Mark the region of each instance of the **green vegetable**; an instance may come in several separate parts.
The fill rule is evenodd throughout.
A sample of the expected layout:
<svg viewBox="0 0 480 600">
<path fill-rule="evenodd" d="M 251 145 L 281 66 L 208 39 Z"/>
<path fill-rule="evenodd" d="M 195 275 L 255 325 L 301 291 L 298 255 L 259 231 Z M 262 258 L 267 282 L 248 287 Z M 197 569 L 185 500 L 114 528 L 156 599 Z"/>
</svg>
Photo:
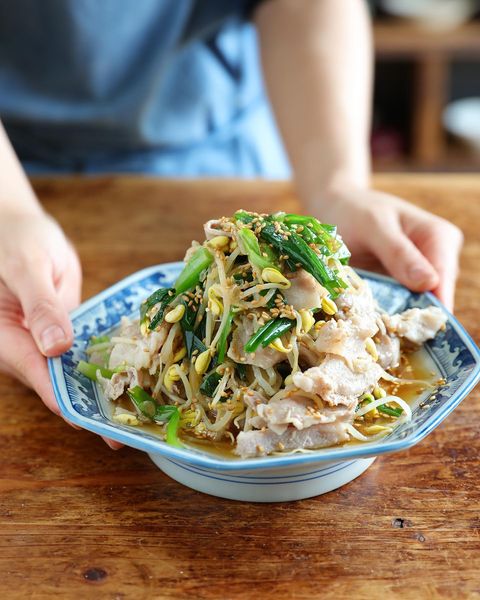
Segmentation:
<svg viewBox="0 0 480 600">
<path fill-rule="evenodd" d="M 272 263 L 269 259 L 263 256 L 257 237 L 251 229 L 246 227 L 238 230 L 238 236 L 242 242 L 248 257 L 250 263 L 262 271 L 265 268 L 276 268 L 276 265 Z"/>
<path fill-rule="evenodd" d="M 194 351 L 197 350 L 199 355 L 207 349 L 207 348 L 200 339 L 194 332 L 190 331 L 184 331 L 184 340 L 188 358 L 191 358 Z"/>
<path fill-rule="evenodd" d="M 162 321 L 166 308 L 176 296 L 176 290 L 173 288 L 159 288 L 142 303 L 140 309 L 140 322 L 145 324 L 148 320 L 147 313 L 155 306 L 159 305 L 158 310 L 152 318 L 148 326 L 149 329 L 153 331 Z"/>
<path fill-rule="evenodd" d="M 289 263 L 299 264 L 325 287 L 333 298 L 338 296 L 337 288 L 342 288 L 341 282 L 330 268 L 325 265 L 321 259 L 303 239 L 300 235 L 292 232 L 287 237 L 282 233 L 277 231 L 273 223 L 269 223 L 262 229 L 260 234 L 263 239 L 274 246 L 280 254 L 285 254 L 289 256 Z"/>
<path fill-rule="evenodd" d="M 272 295 L 272 296 L 265 306 L 267 308 L 275 308 L 276 306 L 275 300 L 279 295 L 283 300 L 283 294 L 278 290 L 276 290 L 276 293 Z M 266 296 L 270 290 L 261 290 L 260 293 L 261 296 Z"/>
<path fill-rule="evenodd" d="M 205 377 L 200 387 L 200 392 L 205 395 L 209 397 L 213 397 L 217 389 L 222 376 L 214 370 Z"/>
<path fill-rule="evenodd" d="M 142 323 L 146 321 L 147 314 L 149 310 L 159 303 L 164 303 L 168 299 L 169 302 L 174 299 L 175 291 L 173 288 L 159 288 L 154 292 L 143 302 L 140 307 L 140 322 Z M 169 294 L 170 291 L 173 294 Z"/>
<path fill-rule="evenodd" d="M 229 312 L 227 320 L 224 327 L 221 332 L 218 343 L 217 350 L 217 358 L 219 365 L 224 361 L 227 348 L 227 339 L 232 327 L 232 324 L 235 313 L 235 309 L 232 307 Z"/>
<path fill-rule="evenodd" d="M 288 225 L 302 225 L 304 228 L 299 235 L 304 238 L 307 243 L 314 243 L 320 246 L 323 254 L 335 257 L 343 264 L 347 264 L 351 256 L 349 251 L 340 236 L 337 236 L 336 226 L 322 223 L 313 217 L 309 216 L 294 214 L 287 214 L 282 216 L 282 222 Z"/>
<path fill-rule="evenodd" d="M 403 409 L 399 408 L 394 408 L 387 406 L 383 404 L 376 407 L 378 411 L 388 415 L 396 417 L 400 417 L 403 413 Z M 362 404 L 369 404 L 374 401 L 374 396 L 369 393 L 363 395 L 360 399 L 360 401 L 355 410 L 356 412 L 360 408 Z"/>
<path fill-rule="evenodd" d="M 255 217 L 255 216 L 243 210 L 239 210 L 234 214 L 234 218 L 237 220 L 242 222 L 246 224 L 252 222 Z"/>
<path fill-rule="evenodd" d="M 239 378 L 242 382 L 246 382 L 247 376 L 247 372 L 246 365 L 244 364 L 239 363 L 235 363 L 235 367 L 237 374 Z"/>
<path fill-rule="evenodd" d="M 194 309 L 198 307 L 198 303 L 192 304 L 192 306 L 188 306 L 188 302 L 183 302 L 185 306 L 185 311 L 184 315 L 180 321 L 181 328 L 182 328 L 187 355 L 190 359 L 195 350 L 197 350 L 199 354 L 207 349 L 201 340 L 198 334 L 194 329 L 197 313 Z"/>
<path fill-rule="evenodd" d="M 106 335 L 102 336 L 92 336 L 89 341 L 89 347 L 100 344 L 110 342 L 110 337 Z"/>
<path fill-rule="evenodd" d="M 178 437 L 178 433 L 180 420 L 180 414 L 177 408 L 176 413 L 173 413 L 167 425 L 166 432 L 166 442 L 171 445 L 175 447 L 182 448 L 183 446 Z"/>
<path fill-rule="evenodd" d="M 378 411 L 391 416 L 400 417 L 404 411 L 400 408 L 392 408 L 388 406 L 384 405 L 381 405 L 377 407 Z"/>
<path fill-rule="evenodd" d="M 149 394 L 145 390 L 139 386 L 136 386 L 127 390 L 127 394 L 141 414 L 152 420 L 162 422 L 168 421 L 178 410 L 176 406 L 168 405 L 161 405 Z"/>
<path fill-rule="evenodd" d="M 285 318 L 277 318 L 269 321 L 255 332 L 248 341 L 244 348 L 245 352 L 250 353 L 254 352 L 260 344 L 265 348 L 270 343 L 282 335 L 294 326 L 296 321 Z"/>
<path fill-rule="evenodd" d="M 139 412 L 147 418 L 156 422 L 167 422 L 166 433 L 166 439 L 167 443 L 176 447 L 183 447 L 178 437 L 178 432 L 180 420 L 180 414 L 177 406 L 167 405 L 160 405 L 144 390 L 140 386 L 136 386 L 127 390 L 127 394 Z"/>
<path fill-rule="evenodd" d="M 175 288 L 178 295 L 196 286 L 199 282 L 201 273 L 213 262 L 214 258 L 207 248 L 201 245 L 193 254 L 178 277 L 175 283 Z"/>
<path fill-rule="evenodd" d="M 112 377 L 115 371 L 114 371 L 93 363 L 89 363 L 82 360 L 77 364 L 77 370 L 85 376 L 94 381 L 97 381 L 97 371 L 99 370 L 102 376 L 109 379 Z"/>
</svg>

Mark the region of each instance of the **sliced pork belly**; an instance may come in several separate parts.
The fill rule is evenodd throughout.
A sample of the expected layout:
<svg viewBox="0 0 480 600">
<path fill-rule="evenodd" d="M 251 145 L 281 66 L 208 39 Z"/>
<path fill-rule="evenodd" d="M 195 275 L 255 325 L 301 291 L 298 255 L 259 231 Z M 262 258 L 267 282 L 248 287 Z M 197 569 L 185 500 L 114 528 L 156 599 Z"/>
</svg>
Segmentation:
<svg viewBox="0 0 480 600">
<path fill-rule="evenodd" d="M 440 308 L 432 306 L 424 309 L 413 308 L 399 314 L 390 315 L 384 314 L 382 317 L 387 329 L 388 333 L 403 338 L 416 345 L 420 345 L 430 339 L 434 338 L 437 333 L 445 324 L 447 320 L 447 316 Z"/>
<path fill-rule="evenodd" d="M 390 335 L 386 334 L 377 334 L 375 341 L 378 354 L 378 362 L 382 368 L 387 369 L 397 367 L 400 362 L 400 338 Z"/>
<path fill-rule="evenodd" d="M 111 379 L 105 378 L 98 371 L 97 375 L 97 379 L 103 390 L 106 400 L 117 400 L 126 390 L 126 389 L 140 385 L 139 380 L 139 373 L 134 367 L 125 367 L 125 372 L 117 373 L 114 374 Z"/>
<path fill-rule="evenodd" d="M 141 336 L 138 323 L 132 323 L 124 322 L 117 336 L 127 338 L 133 342 L 119 342 L 115 343 L 112 349 L 109 360 L 109 368 L 112 369 L 126 364 L 135 367 L 136 369 L 149 368 L 153 357 L 158 354 L 167 337 L 171 325 L 165 322 L 160 327 L 158 331 L 154 331 L 145 336 Z"/>
<path fill-rule="evenodd" d="M 227 353 L 228 357 L 237 362 L 257 366 L 267 370 L 285 359 L 285 355 L 269 347 L 265 348 L 260 347 L 253 353 L 245 353 L 244 348 L 245 345 L 253 334 L 256 328 L 254 321 L 242 316 L 239 324 L 232 336 L 232 339 Z"/>
<path fill-rule="evenodd" d="M 379 308 L 373 296 L 370 288 L 366 282 L 360 280 L 357 287 L 349 290 L 340 295 L 335 301 L 339 310 L 335 316 L 336 320 L 342 320 L 350 322 L 361 330 L 366 332 L 367 336 L 372 336 L 378 329 L 377 323 Z"/>
<path fill-rule="evenodd" d="M 383 369 L 369 355 L 357 362 L 358 372 L 352 371 L 342 358 L 332 355 L 327 355 L 320 365 L 310 368 L 304 372 L 298 372 L 293 375 L 293 384 L 307 393 L 317 394 L 324 401 L 334 406 L 340 404 L 348 406 L 355 404 L 359 396 L 372 390 L 377 384 L 383 373 Z"/>
<path fill-rule="evenodd" d="M 328 408 L 320 407 L 310 399 L 294 396 L 271 401 L 266 404 L 262 404 L 257 407 L 258 416 L 263 419 L 265 426 L 278 435 L 280 435 L 285 432 L 290 424 L 299 430 L 305 429 L 315 425 L 333 422 L 347 414 L 352 415 L 352 410 L 344 407 Z"/>
<path fill-rule="evenodd" d="M 320 356 L 327 353 L 339 356 L 343 358 L 352 370 L 356 370 L 355 367 L 359 360 L 363 361 L 369 357 L 365 349 L 365 344 L 366 340 L 374 335 L 378 329 L 374 323 L 366 321 L 367 328 L 361 322 L 357 324 L 352 321 L 340 320 L 339 321 L 331 320 L 321 327 L 313 346 Z"/>
<path fill-rule="evenodd" d="M 328 295 L 327 291 L 313 276 L 303 269 L 299 269 L 289 278 L 291 283 L 291 287 L 282 291 L 286 302 L 291 305 L 297 310 L 306 309 L 312 309 L 321 307 L 321 302 L 323 297 Z"/>
<path fill-rule="evenodd" d="M 276 451 L 300 448 L 310 449 L 331 446 L 348 440 L 347 426 L 350 420 L 346 418 L 342 420 L 337 420 L 332 423 L 325 423 L 299 430 L 294 427 L 289 427 L 280 435 L 269 429 L 244 432 L 238 434 L 235 453 L 243 458 L 266 455 Z"/>
</svg>

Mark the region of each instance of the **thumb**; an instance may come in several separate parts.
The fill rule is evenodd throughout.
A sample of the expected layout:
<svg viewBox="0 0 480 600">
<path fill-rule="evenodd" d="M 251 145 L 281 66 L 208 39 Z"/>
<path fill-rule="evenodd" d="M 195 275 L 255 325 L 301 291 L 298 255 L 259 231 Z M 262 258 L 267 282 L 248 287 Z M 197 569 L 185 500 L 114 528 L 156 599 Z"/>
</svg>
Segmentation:
<svg viewBox="0 0 480 600">
<path fill-rule="evenodd" d="M 22 308 L 26 324 L 32 335 L 39 350 L 46 356 L 54 356 L 66 351 L 71 345 L 73 338 L 72 326 L 66 308 L 62 303 L 56 290 L 53 280 L 52 266 L 50 261 L 48 259 L 41 261 L 27 262 L 22 269 L 18 269 L 14 276 L 9 277 L 8 285 L 13 292 L 17 296 Z"/>
<path fill-rule="evenodd" d="M 370 249 L 381 262 L 388 272 L 401 283 L 413 291 L 421 292 L 434 289 L 439 284 L 439 275 L 433 266 L 409 238 L 398 224 L 391 226 L 378 227 L 370 235 L 367 243 Z"/>
</svg>

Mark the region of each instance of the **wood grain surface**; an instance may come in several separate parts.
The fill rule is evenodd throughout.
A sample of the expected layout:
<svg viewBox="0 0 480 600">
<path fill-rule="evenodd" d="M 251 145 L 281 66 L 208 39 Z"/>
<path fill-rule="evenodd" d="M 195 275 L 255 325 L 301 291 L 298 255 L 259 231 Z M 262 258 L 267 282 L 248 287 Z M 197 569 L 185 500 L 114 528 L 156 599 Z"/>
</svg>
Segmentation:
<svg viewBox="0 0 480 600">
<path fill-rule="evenodd" d="M 127 448 L 114 452 L 92 433 L 74 430 L 51 414 L 33 393 L 6 376 L 0 376 L 0 598 L 81 598 L 298 599 L 367 599 L 480 598 L 480 401 L 478 389 L 429 437 L 411 450 L 379 458 L 363 476 L 337 491 L 309 500 L 275 505 L 245 504 L 214 498 L 188 489 L 164 476 L 142 452 Z M 34 184 L 46 208 L 59 220 L 78 248 L 84 268 L 84 297 L 89 297 L 128 274 L 150 264 L 180 259 L 191 239 L 202 237 L 201 223 L 214 215 L 229 214 L 239 207 L 263 211 L 290 210 L 299 207 L 288 183 L 225 181 L 175 182 L 141 178 L 114 177 L 97 179 L 43 179 Z M 457 299 L 457 315 L 478 343 L 480 336 L 479 302 L 480 298 L 480 176 L 417 176 L 383 175 L 376 178 L 376 187 L 399 194 L 456 222 L 467 235 Z"/>
</svg>

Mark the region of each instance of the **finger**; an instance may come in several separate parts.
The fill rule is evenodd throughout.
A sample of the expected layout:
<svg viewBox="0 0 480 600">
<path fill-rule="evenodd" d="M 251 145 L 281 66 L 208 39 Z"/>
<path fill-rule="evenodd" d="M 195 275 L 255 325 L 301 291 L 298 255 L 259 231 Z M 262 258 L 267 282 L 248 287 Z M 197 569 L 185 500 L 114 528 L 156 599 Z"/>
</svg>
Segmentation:
<svg viewBox="0 0 480 600">
<path fill-rule="evenodd" d="M 116 441 L 102 436 L 102 438 L 107 445 L 113 450 L 118 450 L 123 447 L 123 444 L 120 443 Z"/>
<path fill-rule="evenodd" d="M 460 230 L 450 224 L 441 224 L 443 225 L 431 229 L 428 235 L 425 235 L 421 243 L 421 249 L 429 260 L 434 266 L 439 274 L 440 280 L 438 285 L 433 291 L 449 310 L 453 312 L 456 280 L 458 275 L 460 254 L 463 242 L 463 235 Z"/>
<path fill-rule="evenodd" d="M 63 420 L 70 426 L 75 429 L 77 430 L 81 430 L 82 428 L 77 425 L 73 423 L 67 419 L 62 415 Z"/>
<path fill-rule="evenodd" d="M 17 296 L 21 304 L 27 326 L 31 332 L 37 346 L 45 356 L 54 356 L 67 350 L 71 345 L 73 338 L 72 328 L 67 311 L 56 292 L 51 271 L 51 264 L 46 257 L 44 261 L 38 257 L 31 261 L 23 261 L 12 266 L 8 276 L 7 284 Z"/>
<path fill-rule="evenodd" d="M 57 292 L 62 302 L 68 311 L 75 308 L 80 304 L 81 298 L 81 291 L 82 275 L 80 263 L 73 247 L 71 247 L 71 259 L 67 262 L 64 274 L 56 285 Z"/>
<path fill-rule="evenodd" d="M 18 325 L 3 325 L 0 336 L 0 362 L 5 365 L 7 369 L 28 386 L 34 389 L 48 408 L 56 414 L 60 416 L 60 410 L 56 401 L 52 386 L 50 381 L 46 359 L 38 350 L 29 332 Z"/>
<path fill-rule="evenodd" d="M 408 237 L 396 221 L 379 224 L 370 233 L 367 244 L 370 249 L 394 278 L 413 291 L 424 291 L 431 290 L 439 285 L 439 275 L 434 267 L 429 261 Z"/>
</svg>

